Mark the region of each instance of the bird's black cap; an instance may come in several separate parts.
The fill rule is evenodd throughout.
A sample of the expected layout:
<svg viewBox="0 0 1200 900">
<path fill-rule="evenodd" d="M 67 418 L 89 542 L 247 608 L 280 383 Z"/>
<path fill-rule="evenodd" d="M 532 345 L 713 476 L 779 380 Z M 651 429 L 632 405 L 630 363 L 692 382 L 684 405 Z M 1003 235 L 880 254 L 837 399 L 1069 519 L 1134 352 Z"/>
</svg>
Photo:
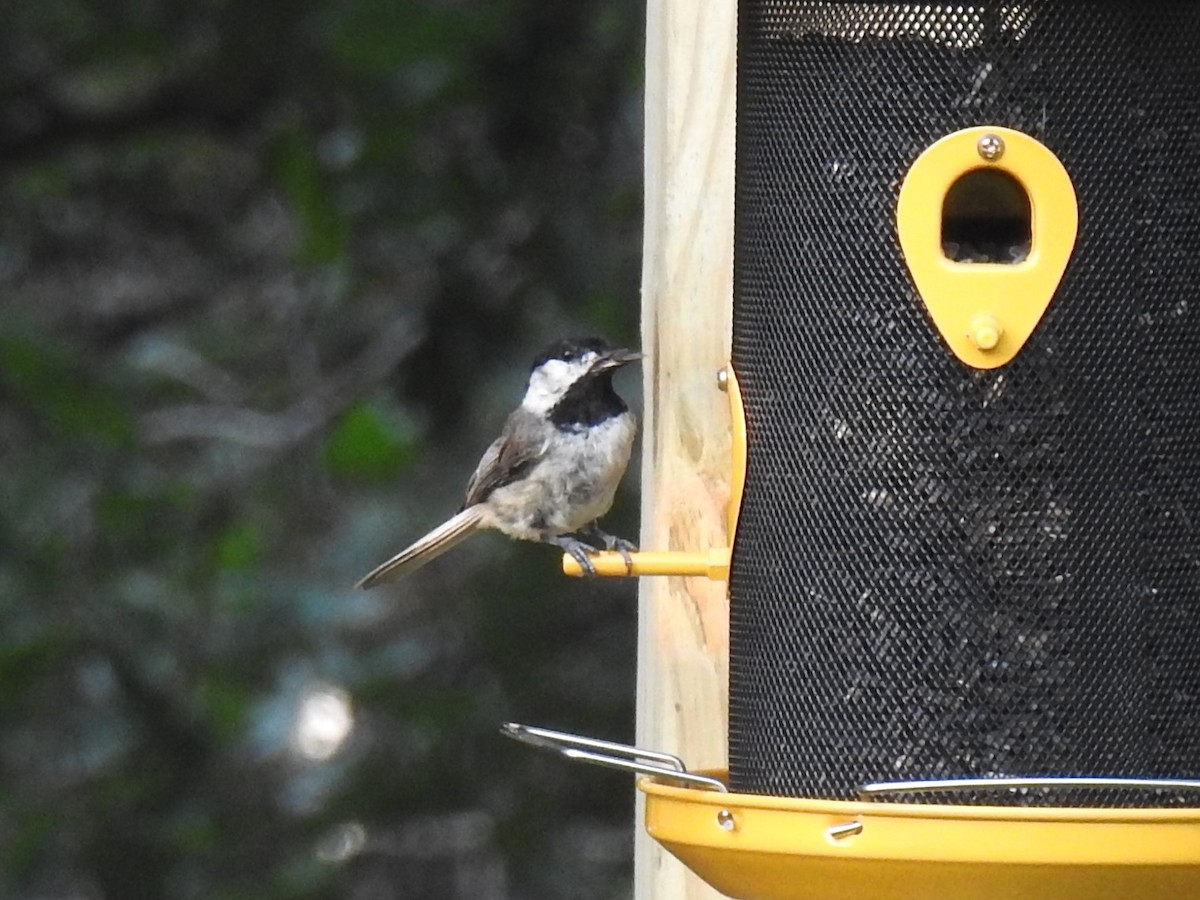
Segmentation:
<svg viewBox="0 0 1200 900">
<path fill-rule="evenodd" d="M 547 346 L 534 360 L 531 369 L 535 369 L 552 359 L 557 359 L 569 362 L 579 358 L 588 352 L 593 352 L 597 354 L 604 354 L 617 349 L 612 344 L 602 337 L 563 338 Z"/>
</svg>

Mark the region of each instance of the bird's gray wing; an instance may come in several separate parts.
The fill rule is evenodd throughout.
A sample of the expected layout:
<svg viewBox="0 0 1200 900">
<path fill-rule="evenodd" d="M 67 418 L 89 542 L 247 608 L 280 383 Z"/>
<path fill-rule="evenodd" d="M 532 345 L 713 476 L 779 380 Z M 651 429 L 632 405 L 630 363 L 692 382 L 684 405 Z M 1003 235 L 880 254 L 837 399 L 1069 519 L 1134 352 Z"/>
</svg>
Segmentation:
<svg viewBox="0 0 1200 900">
<path fill-rule="evenodd" d="M 509 416 L 501 436 L 488 447 L 468 483 L 463 510 L 486 500 L 493 491 L 520 478 L 541 458 L 546 448 L 546 426 L 538 416 L 519 408 Z"/>
</svg>

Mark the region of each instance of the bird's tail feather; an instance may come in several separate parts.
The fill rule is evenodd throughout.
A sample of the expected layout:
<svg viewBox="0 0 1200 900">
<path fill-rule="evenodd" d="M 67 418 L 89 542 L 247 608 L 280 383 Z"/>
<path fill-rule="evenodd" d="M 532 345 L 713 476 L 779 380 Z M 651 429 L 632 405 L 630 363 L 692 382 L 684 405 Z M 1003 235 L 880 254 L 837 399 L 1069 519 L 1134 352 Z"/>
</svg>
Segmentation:
<svg viewBox="0 0 1200 900">
<path fill-rule="evenodd" d="M 483 517 L 483 505 L 474 505 L 462 511 L 371 571 L 359 581 L 357 587 L 367 589 L 383 583 L 394 581 L 411 573 L 453 547 L 468 537 L 481 526 Z"/>
</svg>

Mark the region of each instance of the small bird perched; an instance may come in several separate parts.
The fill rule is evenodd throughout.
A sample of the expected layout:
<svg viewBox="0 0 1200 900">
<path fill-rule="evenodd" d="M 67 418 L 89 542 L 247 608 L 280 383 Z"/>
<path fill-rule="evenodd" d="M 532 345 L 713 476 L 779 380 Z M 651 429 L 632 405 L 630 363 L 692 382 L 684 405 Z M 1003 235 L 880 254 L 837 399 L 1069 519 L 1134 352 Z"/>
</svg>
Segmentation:
<svg viewBox="0 0 1200 900">
<path fill-rule="evenodd" d="M 596 572 L 587 554 L 600 548 L 572 536 L 579 533 L 599 542 L 606 549 L 619 551 L 631 568 L 629 553 L 635 545 L 601 531 L 596 521 L 609 510 L 628 463 L 636 431 L 636 419 L 611 385 L 615 370 L 642 357 L 641 353 L 614 348 L 602 338 L 562 339 L 544 350 L 533 363 L 523 400 L 508 418 L 500 436 L 488 447 L 469 481 L 460 512 L 366 575 L 357 585 L 364 590 L 403 577 L 442 554 L 479 529 L 492 528 L 514 538 L 556 545 L 572 556 L 589 575 Z"/>
</svg>

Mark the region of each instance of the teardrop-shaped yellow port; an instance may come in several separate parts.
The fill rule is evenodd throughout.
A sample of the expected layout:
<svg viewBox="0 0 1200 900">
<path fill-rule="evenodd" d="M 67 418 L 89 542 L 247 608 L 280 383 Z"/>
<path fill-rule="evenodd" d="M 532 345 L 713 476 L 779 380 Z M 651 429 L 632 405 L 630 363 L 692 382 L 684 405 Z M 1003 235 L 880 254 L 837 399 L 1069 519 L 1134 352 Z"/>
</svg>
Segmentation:
<svg viewBox="0 0 1200 900">
<path fill-rule="evenodd" d="M 953 353 L 963 362 L 978 369 L 993 369 L 1011 361 L 1024 345 L 1051 303 L 1074 249 L 1078 226 L 1078 206 L 1071 178 L 1059 159 L 1040 142 L 1016 130 L 982 125 L 950 134 L 930 146 L 914 161 L 901 187 L 897 211 L 898 239 L 917 290 L 933 322 Z"/>
</svg>

